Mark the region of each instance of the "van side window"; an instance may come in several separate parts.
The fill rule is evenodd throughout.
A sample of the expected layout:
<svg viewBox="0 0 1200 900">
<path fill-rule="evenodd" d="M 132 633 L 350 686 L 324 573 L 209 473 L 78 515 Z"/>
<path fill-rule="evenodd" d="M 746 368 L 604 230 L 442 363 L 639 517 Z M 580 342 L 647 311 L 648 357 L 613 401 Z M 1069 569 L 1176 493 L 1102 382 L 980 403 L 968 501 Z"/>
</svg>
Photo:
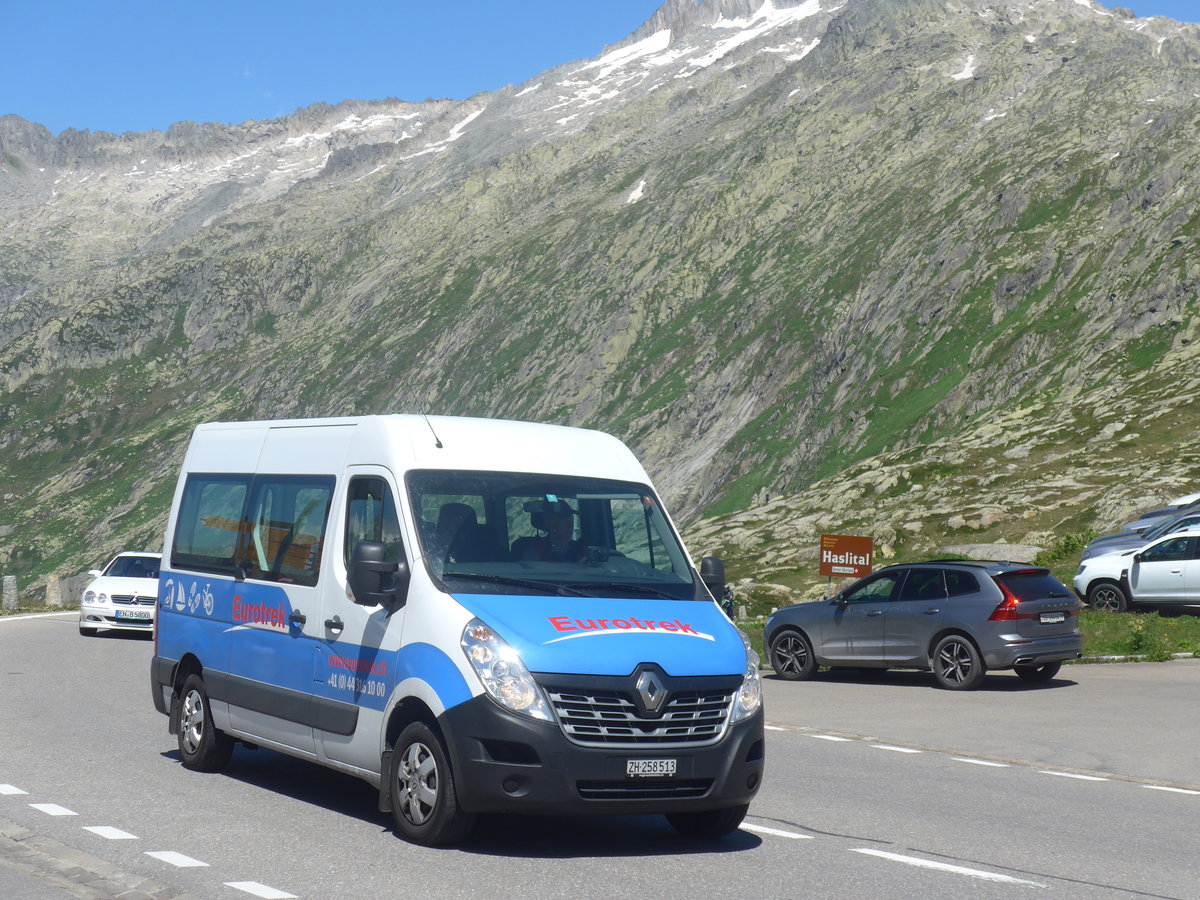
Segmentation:
<svg viewBox="0 0 1200 900">
<path fill-rule="evenodd" d="M 246 535 L 242 550 L 242 560 L 248 578 L 309 586 L 317 584 L 327 519 L 335 480 L 333 476 L 300 476 L 260 475 L 255 478 L 251 501 L 247 512 Z"/>
<path fill-rule="evenodd" d="M 382 542 L 386 547 L 384 559 L 390 562 L 399 562 L 404 559 L 403 548 L 396 506 L 391 488 L 385 480 L 375 477 L 357 477 L 351 480 L 348 493 L 347 515 L 344 546 L 345 560 L 348 565 L 354 549 L 360 541 Z"/>
<path fill-rule="evenodd" d="M 171 565 L 178 568 L 230 569 L 234 566 L 243 511 L 251 477 L 247 475 L 192 474 L 187 477 L 181 501 L 171 553 Z"/>
</svg>

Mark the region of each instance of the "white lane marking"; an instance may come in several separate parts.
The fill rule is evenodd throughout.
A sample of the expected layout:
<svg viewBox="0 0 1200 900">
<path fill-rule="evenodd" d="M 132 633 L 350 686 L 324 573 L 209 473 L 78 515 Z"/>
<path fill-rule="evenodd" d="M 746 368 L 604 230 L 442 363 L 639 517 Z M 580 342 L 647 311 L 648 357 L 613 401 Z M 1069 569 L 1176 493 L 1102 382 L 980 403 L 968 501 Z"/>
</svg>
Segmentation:
<svg viewBox="0 0 1200 900">
<path fill-rule="evenodd" d="M 924 752 L 916 749 L 883 744 L 871 744 L 870 746 L 876 749 L 886 750 L 895 752 L 911 754 L 918 754 Z"/>
<path fill-rule="evenodd" d="M 853 739 L 843 737 L 821 734 L 813 734 L 809 736 L 817 739 L 834 742 L 849 742 Z"/>
<path fill-rule="evenodd" d="M 873 856 L 914 866 L 952 873 L 965 875 L 983 880 L 1013 884 L 1021 884 L 1040 887 L 1046 887 L 1046 885 L 1001 874 L 974 869 L 872 849 L 853 849 L 852 852 Z"/>
<path fill-rule="evenodd" d="M 951 757 L 952 760 L 981 766 L 996 767 L 1011 767 L 1007 764 L 984 760 L 961 757 Z"/>
<path fill-rule="evenodd" d="M 78 617 L 79 613 L 78 609 L 62 612 L 33 614 L 9 616 L 0 616 L 0 623 L 11 621 L 25 620 L 52 617 L 71 616 Z"/>
<path fill-rule="evenodd" d="M 769 725 L 765 725 L 763 729 L 769 731 L 784 732 L 790 730 L 788 729 L 777 726 Z"/>
<path fill-rule="evenodd" d="M 83 829 L 102 837 L 111 840 L 124 840 L 137 839 L 137 836 L 111 826 L 88 826 Z"/>
<path fill-rule="evenodd" d="M 740 829 L 769 835 L 794 839 L 813 839 L 814 836 L 795 833 L 774 828 L 747 823 L 743 823 L 740 827 Z"/>
<path fill-rule="evenodd" d="M 1188 795 L 1200 795 L 1200 791 L 1165 786 L 1153 785 L 1143 785 L 1144 788 L 1155 790 L 1178 793 Z"/>
<path fill-rule="evenodd" d="M 1078 774 L 1074 773 L 1045 770 L 1039 770 L 1039 774 L 1043 774 L 1088 781 L 1099 782 L 1108 781 L 1109 779 L 1104 777 Z"/>
<path fill-rule="evenodd" d="M 26 795 L 27 792 L 10 784 L 0 784 L 0 795 Z"/>
<path fill-rule="evenodd" d="M 210 864 L 199 861 L 180 853 L 173 851 L 148 851 L 144 854 L 177 867 L 205 867 Z"/>
<path fill-rule="evenodd" d="M 78 814 L 57 804 L 48 803 L 46 804 L 29 804 L 29 806 L 51 816 L 74 816 Z"/>
<path fill-rule="evenodd" d="M 255 882 L 225 882 L 226 886 L 242 891 L 267 900 L 295 900 L 295 895 Z"/>
</svg>

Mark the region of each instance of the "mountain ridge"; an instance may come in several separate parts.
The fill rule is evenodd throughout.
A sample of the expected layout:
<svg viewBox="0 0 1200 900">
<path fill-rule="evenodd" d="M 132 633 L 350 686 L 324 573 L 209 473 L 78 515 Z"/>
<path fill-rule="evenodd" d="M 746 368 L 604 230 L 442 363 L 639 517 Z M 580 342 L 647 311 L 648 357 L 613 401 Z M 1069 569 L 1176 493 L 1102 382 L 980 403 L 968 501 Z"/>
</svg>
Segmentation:
<svg viewBox="0 0 1200 900">
<path fill-rule="evenodd" d="M 494 415 L 601 427 L 625 438 L 644 459 L 681 522 L 709 542 L 704 517 L 733 523 L 728 549 L 745 559 L 775 526 L 748 528 L 769 495 L 840 508 L 846 480 L 911 448 L 972 439 L 994 416 L 1075 403 L 1104 419 L 1102 396 L 1140 397 L 1152 380 L 1129 373 L 1178 371 L 1197 330 L 1197 154 L 1200 30 L 1164 20 L 1128 20 L 1070 0 L 808 3 L 665 6 L 624 42 L 515 86 L 454 102 L 351 101 L 264 123 L 180 127 L 121 139 L 72 137 L 51 158 L 75 161 L 38 175 L 25 127 L 0 119 L 0 203 L 26 181 L 47 186 L 42 201 L 4 206 L 12 227 L 0 241 L 0 411 L 11 425 L 0 438 L 0 551 L 10 570 L 36 579 L 94 565 L 95 556 L 159 534 L 172 476 L 190 425 L 206 419 L 407 411 Z M 1127 468 L 1107 479 L 1131 503 Z M 931 512 L 913 546 L 939 528 Z M 1048 448 L 1059 433 L 1038 419 Z M 1187 397 L 1171 391 L 1172 409 L 1187 409 Z"/>
</svg>

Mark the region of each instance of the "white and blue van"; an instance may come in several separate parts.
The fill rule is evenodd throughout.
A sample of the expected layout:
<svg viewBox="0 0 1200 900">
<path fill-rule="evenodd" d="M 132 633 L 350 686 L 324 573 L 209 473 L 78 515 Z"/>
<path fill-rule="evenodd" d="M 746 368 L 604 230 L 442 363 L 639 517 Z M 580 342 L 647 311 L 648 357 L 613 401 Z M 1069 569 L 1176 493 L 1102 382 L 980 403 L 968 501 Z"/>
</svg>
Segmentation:
<svg viewBox="0 0 1200 900">
<path fill-rule="evenodd" d="M 432 846 L 464 838 L 478 813 L 614 814 L 661 813 L 684 835 L 714 837 L 736 830 L 761 782 L 765 759 L 758 656 L 714 601 L 725 587 L 720 559 L 707 558 L 697 573 L 642 466 L 620 440 L 597 431 L 499 420 L 389 415 L 315 420 L 206 424 L 196 427 L 180 474 L 165 537 L 151 678 L 155 707 L 168 716 L 185 767 L 212 772 L 227 766 L 236 741 L 304 758 L 370 781 L 405 839 Z"/>
</svg>

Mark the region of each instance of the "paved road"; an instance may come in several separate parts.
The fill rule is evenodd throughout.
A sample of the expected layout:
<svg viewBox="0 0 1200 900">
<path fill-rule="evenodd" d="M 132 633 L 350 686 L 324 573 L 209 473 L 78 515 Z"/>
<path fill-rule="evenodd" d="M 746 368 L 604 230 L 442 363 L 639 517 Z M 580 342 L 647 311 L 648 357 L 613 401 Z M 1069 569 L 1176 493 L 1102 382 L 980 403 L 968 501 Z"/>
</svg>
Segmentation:
<svg viewBox="0 0 1200 900">
<path fill-rule="evenodd" d="M 982 691 L 962 695 L 935 690 L 928 676 L 894 673 L 876 682 L 840 673 L 801 685 L 767 679 L 769 774 L 743 831 L 723 841 L 694 843 L 676 836 L 659 817 L 576 819 L 493 817 L 459 850 L 428 850 L 395 839 L 365 783 L 266 751 L 238 750 L 228 772 L 209 776 L 183 770 L 164 720 L 149 704 L 149 642 L 135 638 L 80 638 L 70 617 L 0 621 L 0 896 L 22 898 L 163 898 L 493 896 L 499 887 L 513 896 L 926 898 L 931 897 L 1200 897 L 1200 867 L 1194 849 L 1200 806 L 1196 759 L 1200 727 L 1193 712 L 1197 663 L 1067 667 L 1055 683 L 1032 689 L 1010 675 L 990 676 Z"/>
</svg>

